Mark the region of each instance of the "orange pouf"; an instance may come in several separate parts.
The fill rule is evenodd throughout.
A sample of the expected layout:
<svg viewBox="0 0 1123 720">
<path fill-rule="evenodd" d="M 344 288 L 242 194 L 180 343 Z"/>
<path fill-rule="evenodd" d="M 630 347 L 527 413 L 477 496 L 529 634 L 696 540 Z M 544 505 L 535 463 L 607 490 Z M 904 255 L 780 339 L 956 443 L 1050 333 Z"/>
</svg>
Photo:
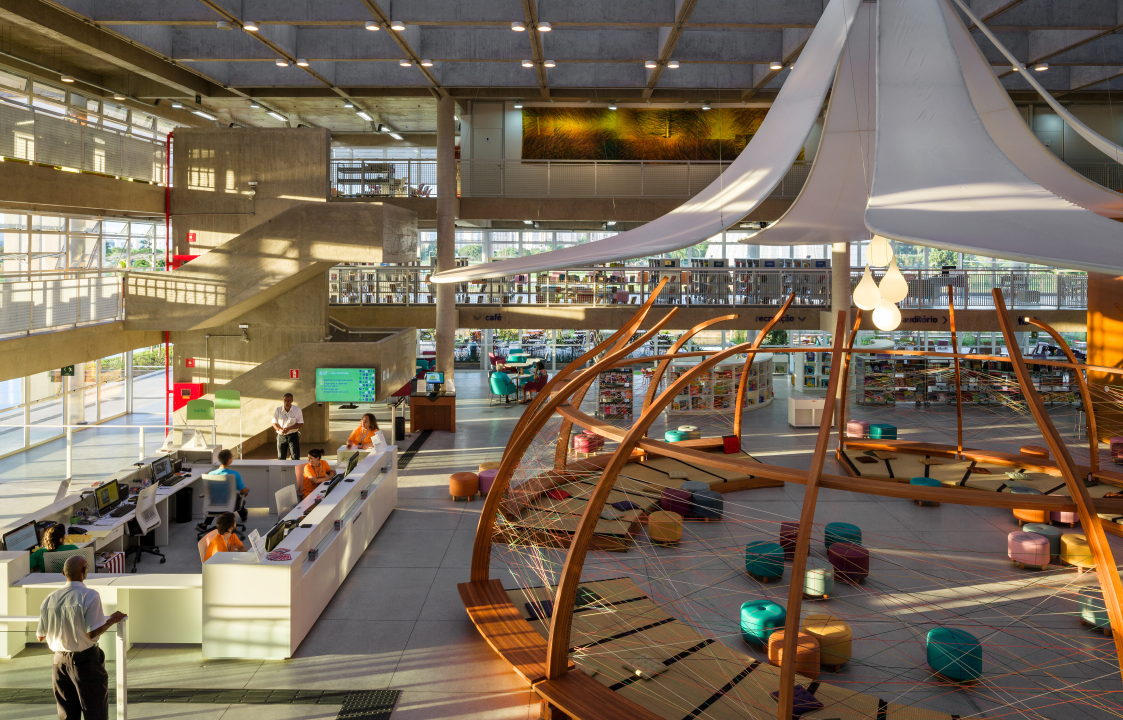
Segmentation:
<svg viewBox="0 0 1123 720">
<path fill-rule="evenodd" d="M 465 497 L 470 501 L 472 497 L 479 493 L 479 478 L 476 473 L 466 472 L 460 472 L 451 474 L 449 484 L 450 494 L 454 500 L 460 497 Z"/>
<path fill-rule="evenodd" d="M 798 632 L 796 651 L 795 672 L 812 680 L 816 680 L 820 672 L 820 649 L 818 639 L 814 636 L 805 632 Z M 770 664 L 779 666 L 783 663 L 782 648 L 785 634 L 785 630 L 777 630 L 769 637 L 767 653 Z"/>
</svg>

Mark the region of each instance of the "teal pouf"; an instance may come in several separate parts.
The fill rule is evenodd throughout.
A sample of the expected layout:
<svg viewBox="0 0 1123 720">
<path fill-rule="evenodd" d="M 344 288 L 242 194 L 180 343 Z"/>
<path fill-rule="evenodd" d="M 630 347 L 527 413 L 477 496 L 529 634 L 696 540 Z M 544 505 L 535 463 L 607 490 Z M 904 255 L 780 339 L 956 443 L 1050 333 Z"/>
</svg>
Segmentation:
<svg viewBox="0 0 1123 720">
<path fill-rule="evenodd" d="M 837 542 L 848 542 L 857 545 L 862 545 L 862 533 L 860 528 L 853 524 L 842 522 L 833 522 L 826 525 L 824 533 L 824 547 L 829 550 L 830 546 Z"/>
<path fill-rule="evenodd" d="M 834 570 L 833 566 L 816 557 L 808 557 L 805 573 L 804 595 L 813 598 L 826 598 L 833 594 L 834 586 Z"/>
<path fill-rule="evenodd" d="M 707 520 L 720 520 L 723 515 L 723 509 L 724 501 L 722 495 L 711 489 L 697 491 L 692 493 L 692 510 L 695 517 Z"/>
<path fill-rule="evenodd" d="M 1096 591 L 1086 591 L 1086 594 L 1081 594 L 1080 598 L 1081 618 L 1081 624 L 1090 626 L 1095 629 L 1103 629 L 1106 635 L 1110 633 L 1110 622 L 1106 606 L 1101 593 Z"/>
<path fill-rule="evenodd" d="M 769 582 L 774 579 L 782 578 L 785 564 L 785 555 L 783 549 L 778 543 L 765 541 L 758 541 L 747 544 L 745 552 L 745 566 L 747 574 L 762 582 Z"/>
<path fill-rule="evenodd" d="M 741 604 L 741 634 L 746 643 L 756 646 L 766 646 L 769 638 L 774 631 L 784 628 L 786 619 L 786 611 L 784 607 L 774 602 L 767 600 L 755 600 Z"/>
<path fill-rule="evenodd" d="M 888 439 L 897 440 L 897 429 L 894 425 L 880 423 L 878 424 L 870 424 L 869 429 L 869 439 L 880 439 L 884 440 Z"/>
<path fill-rule="evenodd" d="M 708 483 L 701 481 L 694 481 L 688 480 L 683 482 L 679 489 L 692 493 L 703 491 L 708 491 L 712 488 Z"/>
<path fill-rule="evenodd" d="M 1049 551 L 1051 556 L 1059 558 L 1061 552 L 1060 545 L 1062 533 L 1061 529 L 1051 525 L 1036 523 L 1028 523 L 1022 527 L 1024 532 L 1038 534 L 1046 537 L 1049 542 Z"/>
<path fill-rule="evenodd" d="M 665 442 L 677 442 L 681 441 L 685 438 L 685 434 L 681 431 L 675 430 L 665 431 Z"/>
<path fill-rule="evenodd" d="M 973 681 L 982 675 L 982 647 L 978 640 L 968 632 L 954 628 L 936 627 L 927 634 L 927 661 L 934 672 L 950 680 L 958 682 Z"/>
<path fill-rule="evenodd" d="M 939 481 L 932 478 L 924 477 L 914 477 L 910 479 L 910 485 L 929 487 L 942 487 L 942 483 Z M 940 502 L 930 501 L 916 500 L 917 503 L 922 506 L 939 506 Z"/>
</svg>

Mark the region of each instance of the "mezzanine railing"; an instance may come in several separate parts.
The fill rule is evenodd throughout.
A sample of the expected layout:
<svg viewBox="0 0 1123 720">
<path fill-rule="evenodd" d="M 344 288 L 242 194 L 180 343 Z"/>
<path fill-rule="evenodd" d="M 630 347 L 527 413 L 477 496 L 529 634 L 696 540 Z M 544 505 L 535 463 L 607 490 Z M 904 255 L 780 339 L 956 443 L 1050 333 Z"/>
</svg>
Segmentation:
<svg viewBox="0 0 1123 720">
<path fill-rule="evenodd" d="M 72 270 L 7 273 L 0 275 L 0 337 L 29 334 L 122 320 L 124 316 L 122 288 L 125 272 L 113 270 Z"/>
</svg>

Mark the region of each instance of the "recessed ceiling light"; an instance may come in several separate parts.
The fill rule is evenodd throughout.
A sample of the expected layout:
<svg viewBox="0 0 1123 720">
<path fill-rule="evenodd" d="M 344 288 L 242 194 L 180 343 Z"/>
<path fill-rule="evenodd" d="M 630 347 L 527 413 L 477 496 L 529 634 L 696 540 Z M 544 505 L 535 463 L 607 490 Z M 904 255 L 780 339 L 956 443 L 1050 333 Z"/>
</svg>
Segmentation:
<svg viewBox="0 0 1123 720">
<path fill-rule="evenodd" d="M 618 221 L 612 220 L 608 221 L 606 221 L 606 226 L 608 227 L 612 227 L 616 226 L 617 222 Z"/>
<path fill-rule="evenodd" d="M 615 101 L 610 101 L 609 106 L 608 104 L 608 109 L 614 111 L 618 108 Z"/>
<path fill-rule="evenodd" d="M 411 67 L 413 62 L 409 59 L 401 59 L 398 64 L 402 67 Z"/>
<path fill-rule="evenodd" d="M 197 115 L 205 119 L 213 121 L 216 119 L 215 116 L 201 110 L 193 110 L 192 112 Z"/>
<path fill-rule="evenodd" d="M 1034 70 L 1038 72 L 1042 72 L 1047 71 L 1049 67 L 1048 63 L 1038 63 L 1034 65 Z"/>
<path fill-rule="evenodd" d="M 537 28 L 539 32 L 548 32 L 552 31 L 552 25 L 548 22 L 539 22 Z"/>
<path fill-rule="evenodd" d="M 526 68 L 530 68 L 534 66 L 534 64 L 532 60 L 528 59 L 525 59 L 521 61 L 521 63 L 522 67 Z"/>
<path fill-rule="evenodd" d="M 390 27 L 393 30 L 401 32 L 405 30 L 405 26 L 404 22 L 397 20 L 391 20 Z"/>
<path fill-rule="evenodd" d="M 354 107 L 353 103 L 349 101 L 345 101 L 343 106 L 346 108 L 350 109 Z"/>
<path fill-rule="evenodd" d="M 524 225 L 534 225 L 534 222 L 536 221 L 530 220 L 524 220 Z"/>
<path fill-rule="evenodd" d="M 516 109 L 522 109 L 523 105 L 521 99 L 515 101 L 513 107 Z"/>
<path fill-rule="evenodd" d="M 357 115 L 364 120 L 368 122 L 372 120 L 372 117 L 363 111 L 359 110 L 361 111 L 357 111 Z"/>
<path fill-rule="evenodd" d="M 307 67 L 309 66 L 309 62 L 308 60 L 303 58 L 299 58 L 298 60 L 297 58 L 296 64 L 301 67 Z"/>
<path fill-rule="evenodd" d="M 769 68 L 772 70 L 779 70 L 783 69 L 783 63 L 778 61 L 774 61 L 769 64 Z"/>
<path fill-rule="evenodd" d="M 711 109 L 710 103 L 708 102 L 704 102 L 702 106 L 702 111 L 707 111 Z"/>
<path fill-rule="evenodd" d="M 667 63 L 666 67 L 670 69 L 677 69 L 681 66 L 677 60 L 671 60 Z"/>
<path fill-rule="evenodd" d="M 522 32 L 526 30 L 526 27 L 524 23 L 520 21 L 515 21 L 511 23 L 511 30 L 517 32 Z"/>
<path fill-rule="evenodd" d="M 556 62 L 553 60 L 545 60 L 543 63 L 544 67 L 548 68 L 552 68 L 556 66 Z"/>
<path fill-rule="evenodd" d="M 250 32 L 255 32 L 259 30 L 259 24 L 254 21 L 247 20 L 243 22 L 243 29 Z"/>
<path fill-rule="evenodd" d="M 274 111 L 270 110 L 271 111 L 267 111 L 267 114 L 277 120 L 284 122 L 288 120 L 286 117 Z"/>
<path fill-rule="evenodd" d="M 251 101 L 249 107 L 252 109 L 257 109 L 261 107 L 259 103 L 256 101 Z"/>
<path fill-rule="evenodd" d="M 390 132 L 389 134 L 391 138 L 401 141 L 403 139 L 401 135 L 395 132 Z"/>
<path fill-rule="evenodd" d="M 647 60 L 644 64 L 646 69 L 652 69 L 656 68 L 658 64 L 656 60 Z"/>
<path fill-rule="evenodd" d="M 231 22 L 224 20 L 220 20 L 216 22 L 217 29 L 224 30 L 228 30 L 232 29 Z"/>
<path fill-rule="evenodd" d="M 126 99 L 126 95 L 119 93 L 114 93 L 113 95 L 113 99 L 121 101 Z"/>
<path fill-rule="evenodd" d="M 76 81 L 73 76 L 63 74 L 65 75 L 61 75 L 60 80 L 65 83 L 72 83 Z"/>
<path fill-rule="evenodd" d="M 432 67 L 434 64 L 432 59 L 422 59 L 420 64 L 424 67 Z"/>
<path fill-rule="evenodd" d="M 276 66 L 284 68 L 290 65 L 289 61 L 283 58 L 279 58 L 275 60 Z"/>
<path fill-rule="evenodd" d="M 1016 65 L 1013 65 L 1012 68 L 1013 72 L 1020 72 L 1020 71 L 1022 68 Z"/>
<path fill-rule="evenodd" d="M 365 24 L 365 29 L 372 32 L 380 30 L 380 26 L 377 22 L 371 21 L 366 21 Z"/>
</svg>

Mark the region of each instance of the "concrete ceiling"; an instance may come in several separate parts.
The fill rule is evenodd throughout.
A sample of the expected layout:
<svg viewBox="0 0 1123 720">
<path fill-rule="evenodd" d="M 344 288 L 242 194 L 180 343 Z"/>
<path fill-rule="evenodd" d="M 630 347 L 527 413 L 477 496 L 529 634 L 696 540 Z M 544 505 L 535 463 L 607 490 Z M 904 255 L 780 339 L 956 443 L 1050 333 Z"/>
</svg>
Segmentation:
<svg viewBox="0 0 1123 720">
<path fill-rule="evenodd" d="M 118 88 L 140 101 L 198 99 L 222 120 L 267 127 L 283 125 L 265 113 L 271 108 L 299 123 L 358 133 L 370 128 L 345 101 L 403 132 L 434 132 L 434 98 L 447 93 L 465 102 L 476 99 L 523 99 L 527 101 L 695 103 L 769 102 L 789 72 L 770 70 L 770 62 L 794 62 L 827 0 L 436 0 L 66 0 L 0 0 L 0 49 L 101 85 Z M 1108 102 L 1112 91 L 1123 91 L 1123 0 L 968 0 L 973 9 L 1024 64 L 1049 63 L 1036 77 L 1064 101 Z M 1036 94 L 980 33 L 976 39 L 1016 101 L 1037 102 Z M 552 32 L 534 31 L 540 21 L 552 24 Z M 244 30 L 246 20 L 260 24 L 257 33 Z M 389 29 L 390 20 L 406 24 L 401 32 Z M 513 21 L 523 22 L 529 30 L 513 32 Z M 278 57 L 290 61 L 290 67 L 277 67 Z M 251 110 L 251 99 L 265 106 Z M 233 29 L 218 29 L 221 20 Z"/>
</svg>

